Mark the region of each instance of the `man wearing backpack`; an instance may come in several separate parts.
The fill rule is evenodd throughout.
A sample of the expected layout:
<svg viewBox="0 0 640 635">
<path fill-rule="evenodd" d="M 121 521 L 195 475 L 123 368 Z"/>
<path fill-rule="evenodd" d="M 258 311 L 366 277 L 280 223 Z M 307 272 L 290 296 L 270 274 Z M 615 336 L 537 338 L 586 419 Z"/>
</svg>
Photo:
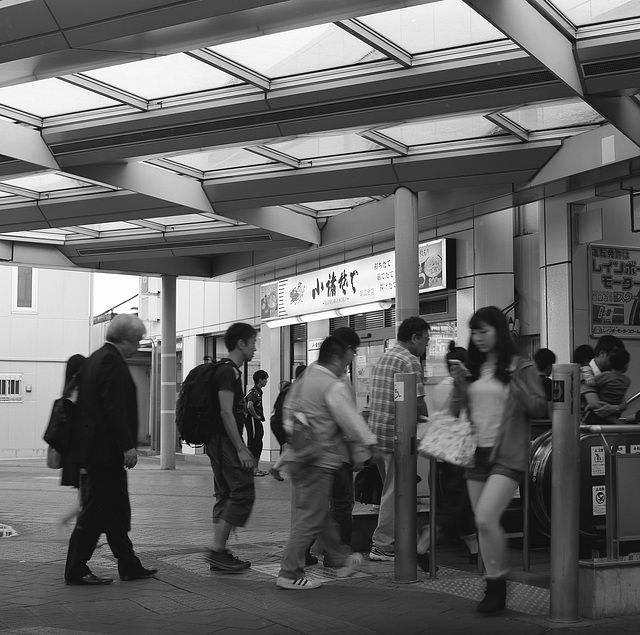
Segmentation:
<svg viewBox="0 0 640 635">
<path fill-rule="evenodd" d="M 216 501 L 213 508 L 213 538 L 206 559 L 213 571 L 236 572 L 248 569 L 251 563 L 239 559 L 227 549 L 226 544 L 232 528 L 244 526 L 249 518 L 255 499 L 253 468 L 254 458 L 243 441 L 242 434 L 246 409 L 241 378 L 241 366 L 253 358 L 256 348 L 256 331 L 250 324 L 236 323 L 229 327 L 224 336 L 225 345 L 229 352 L 228 357 L 229 363 L 220 364 L 216 367 L 213 384 L 214 417 L 215 421 L 214 434 L 206 444 L 206 449 L 213 471 Z"/>
<path fill-rule="evenodd" d="M 357 442 L 373 451 L 376 438 L 368 429 L 362 417 L 358 414 L 353 400 L 346 386 L 340 379 L 352 356 L 344 342 L 336 337 L 327 337 L 320 347 L 318 361 L 307 368 L 299 380 L 294 383 L 285 400 L 284 411 L 285 427 L 292 440 L 288 462 L 293 490 L 292 495 L 291 532 L 282 557 L 281 567 L 276 584 L 280 589 L 301 590 L 317 588 L 321 584 L 304 576 L 305 554 L 309 545 L 320 537 L 326 554 L 337 568 L 336 576 L 342 578 L 353 574 L 363 558 L 358 554 L 354 554 L 349 546 L 341 541 L 337 524 L 329 512 L 329 505 L 335 473 L 349 457 L 347 442 Z M 313 448 L 296 442 L 295 419 L 304 422 L 311 434 Z"/>
</svg>

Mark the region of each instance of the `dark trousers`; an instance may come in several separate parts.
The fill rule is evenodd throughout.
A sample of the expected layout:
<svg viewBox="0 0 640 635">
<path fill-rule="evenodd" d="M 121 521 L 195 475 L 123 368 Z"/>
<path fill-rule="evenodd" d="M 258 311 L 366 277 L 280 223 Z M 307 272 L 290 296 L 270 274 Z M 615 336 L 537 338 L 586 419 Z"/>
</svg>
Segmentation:
<svg viewBox="0 0 640 635">
<path fill-rule="evenodd" d="M 247 432 L 247 447 L 255 459 L 259 461 L 263 447 L 264 427 L 261 421 L 250 416 L 245 418 L 245 425 Z"/>
<path fill-rule="evenodd" d="M 335 471 L 330 504 L 331 513 L 339 528 L 341 541 L 350 546 L 353 529 L 354 489 L 354 481 L 352 468 L 350 464 L 346 463 L 342 463 L 341 467 Z"/>
<path fill-rule="evenodd" d="M 461 536 L 466 536 L 476 533 L 476 529 L 474 521 L 474 516 L 469 497 L 464 476 L 465 469 L 445 462 L 438 462 L 438 479 L 436 496 L 437 512 L 436 516 L 438 528 L 444 533 L 443 537 L 454 538 Z"/>
<path fill-rule="evenodd" d="M 254 476 L 252 471 L 242 470 L 235 448 L 229 439 L 225 436 L 215 436 L 206 444 L 206 452 L 209 457 L 213 472 L 216 502 L 214 505 L 212 515 L 214 525 L 220 520 L 228 522 L 232 526 L 244 526 L 249 518 L 255 499 Z"/>
<path fill-rule="evenodd" d="M 130 530 L 131 512 L 128 490 L 126 469 L 120 467 L 87 467 L 81 483 L 81 509 L 70 539 L 65 569 L 65 580 L 77 580 L 91 571 L 86 563 L 91 559 L 100 535 L 105 532 L 110 549 L 118 561 L 118 570 L 120 575 L 126 575 L 134 572 L 142 565 L 134 552 L 133 546 L 128 534 Z"/>
</svg>

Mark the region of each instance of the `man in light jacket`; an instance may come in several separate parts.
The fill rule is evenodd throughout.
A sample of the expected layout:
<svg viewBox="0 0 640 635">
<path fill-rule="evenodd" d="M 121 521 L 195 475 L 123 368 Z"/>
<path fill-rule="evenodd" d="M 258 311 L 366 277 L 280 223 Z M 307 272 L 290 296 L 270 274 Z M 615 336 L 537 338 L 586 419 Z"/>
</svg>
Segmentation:
<svg viewBox="0 0 640 635">
<path fill-rule="evenodd" d="M 373 453 L 376 439 L 358 413 L 347 387 L 340 379 L 351 356 L 344 342 L 334 337 L 328 337 L 320 347 L 318 362 L 308 367 L 300 379 L 294 383 L 285 401 L 284 408 L 285 429 L 291 434 L 292 413 L 302 413 L 311 427 L 317 450 L 309 459 L 291 449 L 289 468 L 293 490 L 292 520 L 290 536 L 283 553 L 277 585 L 281 589 L 303 590 L 319 587 L 321 582 L 304 577 L 305 553 L 310 545 L 320 536 L 326 554 L 337 567 L 336 577 L 346 577 L 353 574 L 362 560 L 362 556 L 353 553 L 350 547 L 341 541 L 337 524 L 329 514 L 329 505 L 335 473 L 349 458 L 348 441 L 370 447 Z"/>
</svg>

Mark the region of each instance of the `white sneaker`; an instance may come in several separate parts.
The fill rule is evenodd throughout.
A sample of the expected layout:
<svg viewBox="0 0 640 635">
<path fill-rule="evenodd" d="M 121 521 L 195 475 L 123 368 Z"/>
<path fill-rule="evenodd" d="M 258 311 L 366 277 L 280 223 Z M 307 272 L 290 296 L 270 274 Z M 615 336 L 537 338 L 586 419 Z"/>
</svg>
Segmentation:
<svg viewBox="0 0 640 635">
<path fill-rule="evenodd" d="M 290 579 L 278 576 L 276 583 L 277 587 L 282 589 L 297 590 L 305 590 L 317 588 L 321 586 L 321 582 L 317 580 L 313 580 L 306 578 Z"/>
<path fill-rule="evenodd" d="M 353 553 L 348 559 L 346 564 L 338 568 L 336 572 L 336 578 L 345 578 L 350 576 L 354 574 L 360 565 L 361 566 L 363 563 L 363 556 L 359 553 Z"/>
<path fill-rule="evenodd" d="M 369 556 L 370 560 L 375 561 L 394 561 L 395 557 L 395 553 L 385 551 L 373 545 L 372 545 Z"/>
</svg>

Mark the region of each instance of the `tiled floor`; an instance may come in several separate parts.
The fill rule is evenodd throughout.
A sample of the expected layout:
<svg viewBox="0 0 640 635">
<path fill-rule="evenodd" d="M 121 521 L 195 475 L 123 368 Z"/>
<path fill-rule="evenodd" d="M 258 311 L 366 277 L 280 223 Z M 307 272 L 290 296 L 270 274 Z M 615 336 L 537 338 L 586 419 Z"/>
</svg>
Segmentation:
<svg viewBox="0 0 640 635">
<path fill-rule="evenodd" d="M 15 528 L 17 536 L 0 538 L 0 635 L 151 634 L 257 633 L 261 635 L 346 633 L 353 634 L 474 633 L 541 635 L 549 631 L 599 633 L 640 632 L 640 617 L 560 625 L 548 622 L 548 552 L 534 550 L 530 574 L 519 570 L 520 552 L 512 552 L 514 566 L 509 582 L 508 610 L 489 619 L 478 615 L 474 605 L 482 595 L 483 583 L 475 567 L 467 564 L 463 546 L 441 548 L 437 557 L 440 569 L 435 580 L 419 570 L 415 584 L 401 584 L 394 579 L 394 563 L 370 562 L 366 557 L 360 574 L 348 579 L 334 579 L 321 563 L 310 569 L 310 574 L 327 580 L 320 589 L 303 593 L 277 590 L 275 582 L 281 551 L 288 536 L 289 510 L 289 483 L 266 478 L 256 479 L 257 500 L 249 524 L 234 535 L 229 546 L 240 556 L 254 563 L 250 571 L 236 576 L 211 572 L 203 557 L 211 532 L 212 480 L 209 465 L 199 460 L 181 461 L 175 471 L 159 470 L 158 458 L 143 458 L 129 476 L 134 519 L 131 537 L 144 564 L 160 569 L 155 579 L 125 583 L 116 580 L 112 585 L 96 588 L 69 587 L 61 583 L 69 526 L 59 535 L 54 521 L 73 503 L 74 493 L 58 486 L 57 475 L 46 467 L 43 460 L 0 461 L 0 522 Z M 106 545 L 95 552 L 91 565 L 97 574 L 117 576 L 116 565 Z"/>
</svg>

